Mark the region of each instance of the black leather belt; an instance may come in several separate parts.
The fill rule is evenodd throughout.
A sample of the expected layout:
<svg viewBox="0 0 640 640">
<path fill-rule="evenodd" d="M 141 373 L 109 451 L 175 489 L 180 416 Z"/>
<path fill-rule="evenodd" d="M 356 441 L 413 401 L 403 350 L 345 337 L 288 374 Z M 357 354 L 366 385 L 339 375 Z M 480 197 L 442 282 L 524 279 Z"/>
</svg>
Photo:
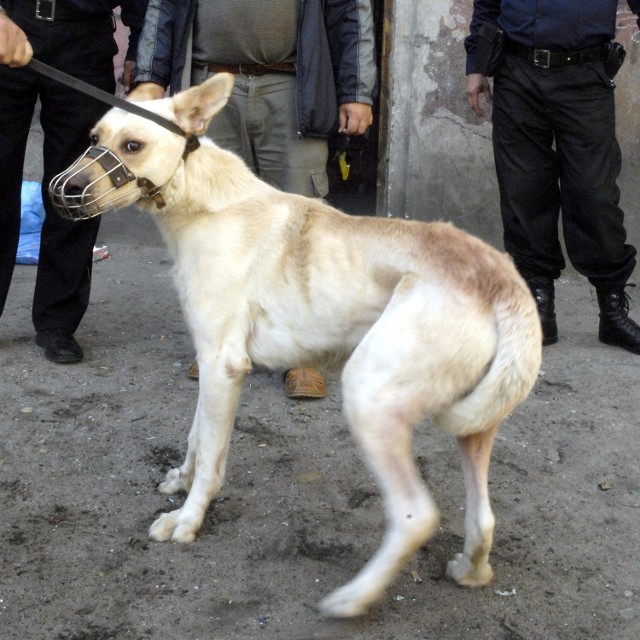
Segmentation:
<svg viewBox="0 0 640 640">
<path fill-rule="evenodd" d="M 92 19 L 98 16 L 104 16 L 104 13 L 90 13 L 82 11 L 60 4 L 55 0 L 3 0 L 0 4 L 6 11 L 9 17 L 18 16 L 28 17 L 50 22 L 65 21 L 80 21 Z"/>
<path fill-rule="evenodd" d="M 507 53 L 531 62 L 538 67 L 546 69 L 553 67 L 572 65 L 588 62 L 598 61 L 602 61 L 606 59 L 608 48 L 608 43 L 603 44 L 596 47 L 577 51 L 563 52 L 556 52 L 545 49 L 540 49 L 527 47 L 508 39 L 507 44 Z"/>
<path fill-rule="evenodd" d="M 286 73 L 295 74 L 295 65 L 292 63 L 256 64 L 242 64 L 238 65 L 226 64 L 217 64 L 213 63 L 206 65 L 194 63 L 194 65 L 201 68 L 206 67 L 211 73 L 217 73 L 224 72 L 234 74 L 240 74 L 248 76 L 260 76 L 271 73 Z"/>
</svg>

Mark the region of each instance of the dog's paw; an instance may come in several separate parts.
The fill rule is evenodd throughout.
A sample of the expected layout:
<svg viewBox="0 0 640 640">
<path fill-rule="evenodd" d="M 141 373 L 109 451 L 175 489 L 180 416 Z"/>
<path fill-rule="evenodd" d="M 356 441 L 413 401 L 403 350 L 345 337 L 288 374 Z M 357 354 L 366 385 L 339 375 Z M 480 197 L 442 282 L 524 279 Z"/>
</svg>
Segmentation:
<svg viewBox="0 0 640 640">
<path fill-rule="evenodd" d="M 455 558 L 448 563 L 447 570 L 447 576 L 453 579 L 460 585 L 466 587 L 479 587 L 484 586 L 492 580 L 493 576 L 493 572 L 489 563 L 484 563 L 478 566 L 474 565 L 469 558 L 469 557 L 463 554 L 456 554 Z"/>
<path fill-rule="evenodd" d="M 350 584 L 347 584 L 331 593 L 322 600 L 319 606 L 321 615 L 332 618 L 351 618 L 363 615 L 367 613 L 371 605 L 379 599 L 379 595 L 368 594 L 364 597 L 360 589 Z"/>
<path fill-rule="evenodd" d="M 149 535 L 152 540 L 159 541 L 165 541 L 170 540 L 176 527 L 178 519 L 179 510 L 163 514 L 153 522 L 149 530 Z"/>
<path fill-rule="evenodd" d="M 182 474 L 181 470 L 177 468 L 172 468 L 166 475 L 165 479 L 158 487 L 159 492 L 168 495 L 172 495 L 181 492 L 181 491 L 188 492 L 191 484 L 190 480 L 186 476 Z"/>
<path fill-rule="evenodd" d="M 190 523 L 184 523 L 180 521 L 180 517 L 181 509 L 162 514 L 151 526 L 149 531 L 149 535 L 152 540 L 159 541 L 164 541 L 171 540 L 175 542 L 187 543 L 195 541 L 197 528 L 193 527 Z"/>
</svg>

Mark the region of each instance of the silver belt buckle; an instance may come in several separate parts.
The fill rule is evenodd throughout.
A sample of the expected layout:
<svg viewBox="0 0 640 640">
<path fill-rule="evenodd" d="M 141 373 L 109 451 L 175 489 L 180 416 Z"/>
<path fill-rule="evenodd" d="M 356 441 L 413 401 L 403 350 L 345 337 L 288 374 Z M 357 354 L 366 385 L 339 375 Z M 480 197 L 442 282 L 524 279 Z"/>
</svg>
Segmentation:
<svg viewBox="0 0 640 640">
<path fill-rule="evenodd" d="M 542 49 L 534 49 L 534 59 L 533 61 L 535 66 L 541 68 L 546 69 L 550 69 L 550 61 L 551 51 Z"/>
<path fill-rule="evenodd" d="M 37 0 L 36 3 L 35 17 L 38 19 L 48 21 L 54 21 L 55 17 L 56 0 Z"/>
</svg>

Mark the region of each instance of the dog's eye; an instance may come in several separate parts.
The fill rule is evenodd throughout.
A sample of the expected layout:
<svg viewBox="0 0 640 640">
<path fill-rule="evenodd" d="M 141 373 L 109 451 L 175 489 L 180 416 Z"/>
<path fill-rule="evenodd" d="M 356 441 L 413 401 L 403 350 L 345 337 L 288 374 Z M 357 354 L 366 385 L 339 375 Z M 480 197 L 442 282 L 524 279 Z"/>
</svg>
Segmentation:
<svg viewBox="0 0 640 640">
<path fill-rule="evenodd" d="M 98 136 L 94 134 L 91 134 L 90 137 L 90 142 L 91 146 L 96 146 L 98 142 Z"/>
<path fill-rule="evenodd" d="M 139 151 L 143 147 L 142 143 L 134 140 L 133 140 L 126 142 L 125 147 L 126 151 L 130 153 L 135 153 Z"/>
</svg>

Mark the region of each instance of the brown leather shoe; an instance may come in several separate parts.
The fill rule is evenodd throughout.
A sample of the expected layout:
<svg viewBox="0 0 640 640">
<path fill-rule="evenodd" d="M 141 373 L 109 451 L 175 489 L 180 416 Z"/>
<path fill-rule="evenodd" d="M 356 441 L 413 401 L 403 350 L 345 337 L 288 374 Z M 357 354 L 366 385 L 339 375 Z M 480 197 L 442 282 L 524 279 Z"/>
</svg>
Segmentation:
<svg viewBox="0 0 640 640">
<path fill-rule="evenodd" d="M 323 398 L 326 394 L 326 387 L 323 375 L 317 370 L 310 368 L 294 368 L 287 371 L 285 378 L 285 393 L 290 398 Z"/>
<path fill-rule="evenodd" d="M 190 367 L 187 372 L 188 377 L 192 379 L 199 379 L 199 369 L 197 360 L 195 360 Z"/>
</svg>

